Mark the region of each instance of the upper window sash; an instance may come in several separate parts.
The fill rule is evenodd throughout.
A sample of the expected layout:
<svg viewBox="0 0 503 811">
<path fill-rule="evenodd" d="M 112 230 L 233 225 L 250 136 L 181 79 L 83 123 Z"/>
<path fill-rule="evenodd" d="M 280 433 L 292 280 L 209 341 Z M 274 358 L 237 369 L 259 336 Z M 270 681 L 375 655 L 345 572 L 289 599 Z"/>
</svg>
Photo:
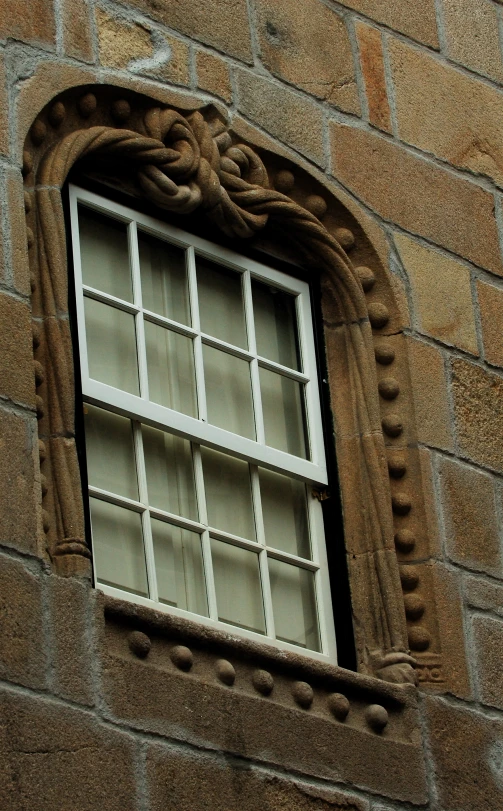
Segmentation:
<svg viewBox="0 0 503 811">
<path fill-rule="evenodd" d="M 114 411 L 158 428 L 167 428 L 174 433 L 255 463 L 321 485 L 328 484 L 321 425 L 321 417 L 309 287 L 307 283 L 143 214 L 74 186 L 70 186 L 70 206 L 79 342 L 83 393 L 86 400 L 97 405 L 105 403 Z M 169 326 L 171 331 L 200 344 L 194 353 L 198 417 L 193 417 L 148 399 L 144 329 L 135 329 L 139 373 L 139 394 L 128 392 L 92 378 L 89 373 L 88 352 L 84 307 L 84 291 L 86 299 L 110 304 L 146 324 Z M 78 203 L 126 224 L 132 281 L 131 301 L 126 300 L 83 284 L 78 217 Z M 206 421 L 201 347 L 213 347 L 250 363 L 251 385 L 255 409 L 256 439 L 247 438 Z M 190 326 L 143 308 L 137 233 L 138 229 L 187 251 L 190 312 Z M 201 330 L 197 300 L 196 255 L 206 258 L 217 265 L 239 273 L 243 282 L 244 312 L 248 342 L 248 348 L 232 345 Z M 253 278 L 295 296 L 296 316 L 302 364 L 301 371 L 285 367 L 257 354 L 252 306 L 251 285 Z M 264 429 L 260 404 L 260 369 L 280 374 L 305 387 L 305 419 L 311 459 L 304 459 L 265 444 Z"/>
</svg>

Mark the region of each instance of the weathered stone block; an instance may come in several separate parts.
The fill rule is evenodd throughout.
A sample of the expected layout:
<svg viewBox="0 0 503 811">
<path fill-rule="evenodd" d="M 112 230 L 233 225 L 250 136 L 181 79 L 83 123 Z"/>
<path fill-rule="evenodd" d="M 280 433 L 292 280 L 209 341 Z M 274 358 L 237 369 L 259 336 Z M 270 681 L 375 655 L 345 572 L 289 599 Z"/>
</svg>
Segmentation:
<svg viewBox="0 0 503 811">
<path fill-rule="evenodd" d="M 159 2 L 159 0 L 129 0 L 129 5 L 138 8 L 150 17 L 179 32 L 247 62 L 252 62 L 252 57 L 248 16 L 246 0 L 185 0 L 177 2 Z"/>
<path fill-rule="evenodd" d="M 481 609 L 485 611 L 491 611 L 503 618 L 503 585 L 499 585 L 481 577 L 473 575 L 466 575 L 464 580 L 465 584 L 464 591 L 467 604 L 473 607 Z"/>
<path fill-rule="evenodd" d="M 39 811 L 67 811 L 71 808 L 80 811 L 137 811 L 135 778 L 134 745 L 129 736 L 105 727 L 92 715 L 40 697 L 33 698 L 5 691 L 1 696 L 0 729 L 4 734 L 0 740 L 5 777 L 0 786 L 0 806 L 11 811 L 24 811 L 29 808 Z"/>
<path fill-rule="evenodd" d="M 503 736 L 503 722 L 490 718 L 479 712 L 462 709 L 438 698 L 426 698 L 426 712 L 436 785 L 439 796 L 438 807 L 446 811 L 495 811 L 503 806 L 503 787 L 500 774 L 501 765 L 501 740 Z"/>
<path fill-rule="evenodd" d="M 202 51 L 196 52 L 196 64 L 198 87 L 219 97 L 230 103 L 232 99 L 232 89 L 230 77 L 229 65 L 220 57 L 208 52 Z"/>
<path fill-rule="evenodd" d="M 471 278 L 469 269 L 459 262 L 438 252 L 422 246 L 416 241 L 397 233 L 395 237 L 396 245 L 410 280 L 414 303 L 419 320 L 420 330 L 446 343 L 453 344 L 474 354 L 478 354 L 474 310 L 471 289 Z"/>
<path fill-rule="evenodd" d="M 468 699 L 474 697 L 468 667 L 468 654 L 466 649 L 462 593 L 462 579 L 459 573 L 439 562 L 434 562 L 431 564 L 432 582 L 435 593 L 434 602 L 431 606 L 435 613 L 435 618 L 438 628 L 442 658 L 443 676 L 445 683 L 442 687 L 460 698 Z"/>
<path fill-rule="evenodd" d="M 477 280 L 477 294 L 480 312 L 482 327 L 482 334 L 485 358 L 490 363 L 499 366 L 503 366 L 503 290 L 493 285 L 487 284 Z"/>
<path fill-rule="evenodd" d="M 241 70 L 236 70 L 238 93 L 238 107 L 242 113 L 256 122 L 274 136 L 320 165 L 324 165 L 323 124 L 323 113 L 316 104 L 286 88 L 257 75 Z"/>
<path fill-rule="evenodd" d="M 481 701 L 488 705 L 503 709 L 503 621 L 485 616 L 475 616 L 472 623 L 473 632 L 477 654 L 477 679 L 479 687 Z"/>
<path fill-rule="evenodd" d="M 413 691 L 385 684 L 291 654 L 278 655 L 274 649 L 244 641 L 165 615 L 127 606 L 108 600 L 111 616 L 107 615 L 103 649 L 103 694 L 109 717 L 126 723 L 132 727 L 212 751 L 225 752 L 227 758 L 245 758 L 312 777 L 338 780 L 391 797 L 417 803 L 425 802 L 424 770 L 416 725 L 418 721 Z M 330 708 L 330 697 L 334 692 L 342 693 L 349 699 L 350 713 L 342 720 L 336 718 Z M 368 723 L 368 705 L 376 703 L 386 710 L 386 727 L 377 733 Z M 147 656 L 137 650 L 133 630 L 148 635 L 150 642 Z M 309 704 L 301 706 L 295 691 L 299 683 L 307 681 Z M 234 677 L 230 684 L 222 679 L 221 658 Z M 191 635 L 182 633 L 190 625 Z"/>
<path fill-rule="evenodd" d="M 439 470 L 441 482 L 447 553 L 452 560 L 474 569 L 479 569 L 495 575 L 502 574 L 502 568 L 499 531 L 497 523 L 494 484 L 491 476 L 476 470 L 451 459 L 442 459 Z"/>
<path fill-rule="evenodd" d="M 444 360 L 442 355 L 435 347 L 412 338 L 407 340 L 410 364 L 410 369 L 417 436 L 419 441 L 430 446 L 448 449 L 453 449 L 453 441 L 447 394 L 447 384 L 444 368 Z"/>
<path fill-rule="evenodd" d="M 7 178 L 8 218 L 10 229 L 10 268 L 15 287 L 21 294 L 30 295 L 30 274 L 28 262 L 27 233 L 24 211 L 24 195 L 21 171 L 8 171 Z M 33 116 L 33 108 L 30 116 Z"/>
<path fill-rule="evenodd" d="M 419 5 L 401 2 L 393 2 L 393 0 L 342 0 L 341 4 L 357 11 L 420 42 L 436 47 L 438 46 L 438 41 L 435 8 L 435 0 L 426 0 Z"/>
<path fill-rule="evenodd" d="M 360 108 L 350 41 L 344 21 L 338 14 L 317 0 L 303 0 L 302 4 L 294 0 L 257 0 L 259 40 L 262 60 L 266 68 L 276 76 L 347 112 L 359 114 Z"/>
<path fill-rule="evenodd" d="M 36 516 L 35 465 L 39 463 L 35 456 L 35 443 L 36 421 L 35 416 L 26 418 L 1 410 L 0 415 L 0 491 L 2 495 L 0 502 L 0 539 L 2 543 L 32 553 L 36 552 L 36 537 L 37 529 Z"/>
<path fill-rule="evenodd" d="M 34 407 L 35 401 L 35 386 L 31 332 L 31 317 L 29 305 L 5 294 L 0 294 L 0 353 L 2 368 L 2 373 L 0 379 L 0 394 L 4 397 Z"/>
<path fill-rule="evenodd" d="M 355 194 L 382 216 L 409 231 L 426 237 L 432 241 L 498 274 L 503 275 L 495 216 L 493 196 L 467 180 L 463 180 L 378 135 L 333 122 L 330 127 L 332 155 L 332 173 Z"/>
<path fill-rule="evenodd" d="M 5 680 L 14 682 L 34 688 L 41 688 L 46 684 L 46 659 L 42 623 L 42 588 L 40 580 L 20 563 L 2 555 L 0 561 L 0 677 Z"/>
<path fill-rule="evenodd" d="M 91 670 L 94 662 L 94 652 L 91 648 L 89 624 L 91 620 L 89 602 L 90 586 L 68 578 L 53 576 L 48 580 L 49 594 L 50 626 L 52 635 L 52 680 L 51 689 L 60 696 L 82 704 L 93 704 L 93 698 Z"/>
<path fill-rule="evenodd" d="M 160 33 L 144 26 L 118 17 L 114 17 L 97 8 L 96 15 L 99 46 L 99 55 L 101 64 L 111 68 L 128 69 L 133 74 L 140 74 L 184 85 L 189 84 L 188 55 L 188 46 L 179 40 Z"/>
<path fill-rule="evenodd" d="M 299 811 L 366 811 L 369 803 L 356 797 L 327 786 L 323 787 L 305 783 L 300 780 L 284 779 L 253 767 L 244 768 L 242 763 L 227 758 L 200 753 L 185 753 L 167 747 L 151 746 L 147 754 L 147 777 L 153 810 L 176 807 L 176 811 L 193 811 L 202 807 L 202 797 L 205 811 L 234 811 L 238 808 L 244 811 L 258 811 L 288 809 Z"/>
<path fill-rule="evenodd" d="M 463 454 L 482 465 L 499 471 L 503 471 L 503 379 L 461 359 L 455 358 L 452 362 L 452 383 L 457 434 L 460 448 Z"/>
<path fill-rule="evenodd" d="M 55 45 L 55 33 L 54 7 L 52 0 L 3 0 L 0 21 L 0 39 L 10 38 L 47 45 Z"/>
<path fill-rule="evenodd" d="M 93 56 L 93 45 L 92 41 L 90 9 L 88 0 L 64 0 L 62 11 L 63 35 L 63 43 L 65 54 L 71 57 L 82 60 L 89 63 L 94 61 Z"/>
<path fill-rule="evenodd" d="M 393 39 L 389 44 L 390 59 L 395 90 L 395 100 L 399 133 L 401 139 L 437 156 L 458 167 L 488 176 L 503 186 L 503 148 L 500 135 L 501 121 L 503 114 L 503 93 L 485 83 L 470 77 L 430 56 Z"/>
<path fill-rule="evenodd" d="M 8 112 L 9 112 L 7 95 L 6 80 L 5 66 L 2 53 L 0 57 L 0 155 L 7 155 L 9 150 L 9 129 Z"/>
<path fill-rule="evenodd" d="M 445 35 L 447 43 L 447 52 L 450 58 L 471 69 L 499 81 L 503 79 L 503 70 L 501 52 L 498 31 L 498 13 L 495 5 L 488 0 L 443 0 L 443 14 Z"/>
<path fill-rule="evenodd" d="M 365 85 L 370 123 L 384 131 L 391 132 L 391 118 L 386 86 L 381 35 L 378 30 L 362 22 L 356 22 L 355 27 L 359 47 L 361 67 Z"/>
</svg>

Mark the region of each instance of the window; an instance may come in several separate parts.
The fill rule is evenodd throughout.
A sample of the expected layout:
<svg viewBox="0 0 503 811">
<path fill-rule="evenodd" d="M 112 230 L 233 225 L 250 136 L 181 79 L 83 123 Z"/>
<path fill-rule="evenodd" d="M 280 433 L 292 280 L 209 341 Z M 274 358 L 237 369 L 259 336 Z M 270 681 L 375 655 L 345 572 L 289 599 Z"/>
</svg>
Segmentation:
<svg viewBox="0 0 503 811">
<path fill-rule="evenodd" d="M 321 506 L 314 493 L 327 482 L 308 284 L 82 189 L 70 187 L 70 209 L 76 289 L 76 306 L 84 407 L 91 532 L 96 585 L 107 593 L 281 647 L 335 662 L 335 644 Z"/>
</svg>

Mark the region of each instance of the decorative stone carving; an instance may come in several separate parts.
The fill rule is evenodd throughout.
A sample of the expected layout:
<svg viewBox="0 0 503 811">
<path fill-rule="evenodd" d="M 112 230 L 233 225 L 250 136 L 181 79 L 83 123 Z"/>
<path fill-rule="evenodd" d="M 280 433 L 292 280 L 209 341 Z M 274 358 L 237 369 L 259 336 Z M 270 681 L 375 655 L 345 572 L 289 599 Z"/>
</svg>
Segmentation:
<svg viewBox="0 0 503 811">
<path fill-rule="evenodd" d="M 374 300 L 368 307 L 363 290 L 374 290 L 374 271 L 367 267 L 370 258 L 358 256 L 359 225 L 347 213 L 341 222 L 341 205 L 330 206 L 325 188 L 322 196 L 311 189 L 302 206 L 296 199 L 298 174 L 294 167 L 278 169 L 274 158 L 238 141 L 213 106 L 187 113 L 158 105 L 135 93 L 99 86 L 63 94 L 39 114 L 30 131 L 24 158 L 24 172 L 28 204 L 27 223 L 32 232 L 30 255 L 34 279 L 34 315 L 40 343 L 37 350 L 40 409 L 39 432 L 48 453 L 43 467 L 48 489 L 44 499 L 48 550 L 60 574 L 81 576 L 89 572 L 90 555 L 85 539 L 82 495 L 75 442 L 73 357 L 68 318 L 68 289 L 65 234 L 61 189 L 70 171 L 77 163 L 115 185 L 119 176 L 122 187 L 163 209 L 185 215 L 198 210 L 226 236 L 243 240 L 259 237 L 269 244 L 291 244 L 307 268 L 320 275 L 338 456 L 341 469 L 343 502 L 352 501 L 357 510 L 365 509 L 369 524 L 362 528 L 351 528 L 348 555 L 359 669 L 398 682 L 414 681 L 413 661 L 408 654 L 407 632 L 395 550 L 389 481 L 385 459 L 371 326 L 380 331 L 393 318 L 388 305 Z M 400 419 L 389 414 L 383 428 L 389 436 L 398 436 L 402 430 Z M 356 271 L 343 248 L 355 254 Z"/>
</svg>

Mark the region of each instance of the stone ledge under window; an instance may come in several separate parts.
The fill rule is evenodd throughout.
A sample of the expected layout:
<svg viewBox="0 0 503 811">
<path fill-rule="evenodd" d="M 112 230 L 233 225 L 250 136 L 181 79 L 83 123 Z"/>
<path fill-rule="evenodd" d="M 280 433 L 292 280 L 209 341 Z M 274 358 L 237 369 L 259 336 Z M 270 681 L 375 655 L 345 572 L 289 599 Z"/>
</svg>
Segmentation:
<svg viewBox="0 0 503 811">
<path fill-rule="evenodd" d="M 103 595 L 100 600 L 105 617 L 103 685 L 104 697 L 112 715 L 136 728 L 206 748 L 219 750 L 314 777 L 343 781 L 394 798 L 418 804 L 427 801 L 415 687 L 395 686 L 302 656 L 250 641 L 176 617 Z"/>
</svg>

